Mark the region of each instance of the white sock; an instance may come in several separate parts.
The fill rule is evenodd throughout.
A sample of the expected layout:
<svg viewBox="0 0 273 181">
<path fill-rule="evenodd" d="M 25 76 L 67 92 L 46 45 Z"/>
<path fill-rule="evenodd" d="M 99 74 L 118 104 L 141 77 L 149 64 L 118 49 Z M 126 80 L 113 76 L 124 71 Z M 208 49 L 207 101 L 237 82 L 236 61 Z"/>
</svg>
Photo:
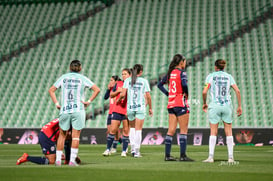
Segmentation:
<svg viewBox="0 0 273 181">
<path fill-rule="evenodd" d="M 131 147 L 131 151 L 135 151 L 135 128 L 130 128 L 129 138 Z"/>
<path fill-rule="evenodd" d="M 142 130 L 136 130 L 135 133 L 136 131 L 135 138 L 135 149 L 136 153 L 139 153 L 140 149 L 140 147 L 142 139 Z"/>
<path fill-rule="evenodd" d="M 216 142 L 216 138 L 218 137 L 214 136 L 210 136 L 209 139 L 209 158 L 214 158 L 214 153 Z"/>
<path fill-rule="evenodd" d="M 233 136 L 228 136 L 227 135 L 226 140 L 228 151 L 228 158 L 232 158 L 233 160 Z"/>
<path fill-rule="evenodd" d="M 64 151 L 58 150 L 56 150 L 56 162 L 59 161 L 61 161 L 62 156 L 63 152 Z"/>
<path fill-rule="evenodd" d="M 78 154 L 78 148 L 71 148 L 70 162 L 76 163 L 75 162 L 75 160 Z"/>
</svg>

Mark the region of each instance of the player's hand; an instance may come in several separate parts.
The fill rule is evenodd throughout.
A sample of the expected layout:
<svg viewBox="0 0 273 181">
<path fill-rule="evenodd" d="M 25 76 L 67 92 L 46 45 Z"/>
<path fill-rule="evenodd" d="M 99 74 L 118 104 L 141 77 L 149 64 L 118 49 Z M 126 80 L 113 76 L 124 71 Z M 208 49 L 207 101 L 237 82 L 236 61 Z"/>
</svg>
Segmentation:
<svg viewBox="0 0 273 181">
<path fill-rule="evenodd" d="M 152 109 L 149 109 L 149 114 L 152 118 L 153 115 L 153 113 Z"/>
<path fill-rule="evenodd" d="M 122 92 L 122 88 L 120 86 L 117 90 L 117 92 L 121 93 Z"/>
<path fill-rule="evenodd" d="M 88 101 L 84 102 L 86 101 L 81 101 L 84 105 L 85 108 L 89 106 L 91 103 L 91 101 Z"/>
<path fill-rule="evenodd" d="M 61 108 L 61 107 L 57 101 L 55 104 L 56 108 L 60 110 Z"/>
<path fill-rule="evenodd" d="M 242 109 L 243 108 L 239 107 L 237 109 L 237 115 L 238 117 L 242 115 Z"/>
<path fill-rule="evenodd" d="M 204 112 L 207 112 L 208 106 L 207 104 L 203 104 L 202 108 Z"/>
</svg>

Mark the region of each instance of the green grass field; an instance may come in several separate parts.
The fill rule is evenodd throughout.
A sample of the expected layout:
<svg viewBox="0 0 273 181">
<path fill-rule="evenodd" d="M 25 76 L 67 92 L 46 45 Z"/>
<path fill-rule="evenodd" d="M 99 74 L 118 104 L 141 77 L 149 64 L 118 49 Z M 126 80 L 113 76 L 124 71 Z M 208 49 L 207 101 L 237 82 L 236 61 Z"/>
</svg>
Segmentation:
<svg viewBox="0 0 273 181">
<path fill-rule="evenodd" d="M 225 146 L 217 146 L 215 154 L 215 163 L 202 163 L 202 160 L 206 159 L 208 154 L 208 146 L 188 146 L 188 156 L 197 161 L 189 163 L 181 162 L 167 162 L 163 161 L 164 151 L 164 145 L 158 146 L 142 146 L 142 158 L 134 158 L 130 156 L 123 158 L 120 157 L 120 152 L 109 157 L 103 157 L 101 153 L 105 150 L 105 145 L 80 145 L 79 155 L 83 163 L 78 167 L 71 167 L 67 166 L 57 167 L 53 165 L 37 165 L 29 162 L 16 166 L 16 160 L 25 152 L 32 156 L 42 156 L 39 145 L 0 145 L 0 181 L 9 180 L 9 181 L 16 180 L 20 181 L 29 180 L 44 180 L 48 181 L 55 180 L 71 180 L 75 181 L 80 180 L 96 181 L 98 180 L 125 181 L 138 180 L 142 181 L 177 180 L 185 181 L 190 180 L 196 180 L 200 181 L 205 180 L 214 181 L 212 180 L 222 181 L 245 180 L 243 181 L 256 180 L 262 181 L 264 180 L 273 181 L 273 146 L 258 147 L 246 146 L 235 146 L 234 153 L 237 164 L 231 165 L 227 165 L 227 151 Z M 172 156 L 179 156 L 179 147 L 173 144 Z M 120 151 L 120 144 L 118 149 Z"/>
</svg>

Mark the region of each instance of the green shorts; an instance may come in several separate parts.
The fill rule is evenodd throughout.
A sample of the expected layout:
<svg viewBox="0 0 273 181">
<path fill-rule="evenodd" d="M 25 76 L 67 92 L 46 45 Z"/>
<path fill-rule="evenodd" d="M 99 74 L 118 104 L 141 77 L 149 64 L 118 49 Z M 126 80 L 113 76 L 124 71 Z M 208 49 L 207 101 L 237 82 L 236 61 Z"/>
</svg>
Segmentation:
<svg viewBox="0 0 273 181">
<path fill-rule="evenodd" d="M 73 128 L 77 130 L 82 130 L 85 126 L 85 118 L 86 116 L 85 111 L 81 111 L 81 112 L 68 113 L 62 114 L 60 115 L 59 120 L 59 125 L 62 130 L 66 131 L 70 129 L 71 125 L 72 125 Z"/>
<path fill-rule="evenodd" d="M 213 104 L 214 105 L 209 105 L 208 110 L 208 114 L 209 122 L 212 124 L 216 124 L 220 122 L 221 121 L 223 121 L 227 123 L 232 123 L 232 106 L 230 105 L 224 105 L 224 106 Z"/>
<path fill-rule="evenodd" d="M 132 111 L 128 109 L 127 110 L 127 116 L 129 121 L 133 121 L 134 120 L 137 118 L 141 120 L 144 120 L 146 115 L 146 112 L 144 111 Z"/>
</svg>

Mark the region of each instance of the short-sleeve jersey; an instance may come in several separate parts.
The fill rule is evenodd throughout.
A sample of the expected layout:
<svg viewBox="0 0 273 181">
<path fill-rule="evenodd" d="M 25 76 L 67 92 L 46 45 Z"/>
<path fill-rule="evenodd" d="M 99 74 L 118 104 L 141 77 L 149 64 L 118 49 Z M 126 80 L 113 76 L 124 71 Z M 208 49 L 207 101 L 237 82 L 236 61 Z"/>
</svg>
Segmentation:
<svg viewBox="0 0 273 181">
<path fill-rule="evenodd" d="M 116 100 L 118 100 L 120 96 L 120 93 L 115 97 L 115 102 L 113 108 L 112 112 L 114 112 L 125 115 L 127 112 L 127 96 L 122 100 L 118 103 L 117 104 Z M 124 84 L 123 81 L 117 81 L 116 86 L 116 90 L 118 90 L 118 88 L 122 88 Z"/>
<path fill-rule="evenodd" d="M 187 80 L 186 72 L 184 70 L 180 69 L 175 69 L 171 72 L 169 80 L 169 88 L 168 86 L 169 92 L 169 97 L 168 104 L 167 108 L 181 107 L 185 107 L 186 105 L 184 98 L 182 84 L 182 80 Z"/>
<path fill-rule="evenodd" d="M 210 104 L 227 105 L 231 105 L 230 87 L 236 83 L 233 77 L 229 74 L 223 71 L 217 71 L 208 75 L 205 81 L 205 86 L 207 86 L 209 87 L 210 95 Z"/>
<path fill-rule="evenodd" d="M 72 72 L 71 72 L 61 76 L 53 85 L 57 88 L 61 88 L 61 105 L 60 114 L 65 113 L 70 113 L 84 111 L 84 107 L 83 103 L 81 103 L 82 100 L 83 102 L 85 98 L 84 91 L 85 88 L 91 88 L 94 84 L 91 80 L 84 76 L 78 73 Z"/>
<path fill-rule="evenodd" d="M 56 142 L 59 136 L 59 119 L 57 119 L 59 118 L 55 119 L 51 121 L 42 127 L 41 132 L 43 132 L 48 138 L 54 142 Z"/>
<path fill-rule="evenodd" d="M 123 88 L 126 88 L 127 90 L 127 109 L 131 111 L 144 111 L 146 110 L 145 105 L 145 94 L 146 92 L 150 92 L 150 88 L 149 84 L 147 80 L 141 77 L 137 77 L 136 82 L 133 86 L 132 88 L 131 83 L 132 80 L 131 77 L 130 77 L 125 80 Z"/>
</svg>

